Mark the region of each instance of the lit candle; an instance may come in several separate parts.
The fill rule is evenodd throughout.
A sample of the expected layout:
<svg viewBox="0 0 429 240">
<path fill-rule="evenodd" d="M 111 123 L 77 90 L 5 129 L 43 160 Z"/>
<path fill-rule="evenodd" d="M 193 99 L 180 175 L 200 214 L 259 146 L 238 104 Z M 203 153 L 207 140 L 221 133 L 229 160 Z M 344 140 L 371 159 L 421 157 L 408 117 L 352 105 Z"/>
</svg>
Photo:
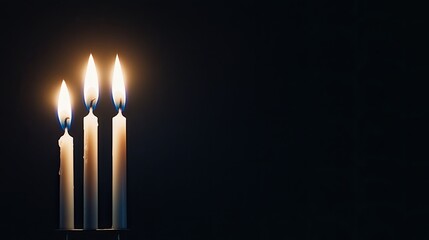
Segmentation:
<svg viewBox="0 0 429 240">
<path fill-rule="evenodd" d="M 115 106 L 118 111 L 117 115 L 112 118 L 112 229 L 125 229 L 127 227 L 126 182 L 126 119 L 122 114 L 126 101 L 124 81 L 118 55 L 116 55 L 115 65 L 113 73 L 112 86 L 112 95 Z"/>
<path fill-rule="evenodd" d="M 84 117 L 84 188 L 84 229 L 97 229 L 98 225 L 98 118 L 93 113 L 98 100 L 99 91 L 98 84 L 98 78 L 95 65 L 92 55 L 90 53 L 84 84 L 84 96 L 85 104 L 89 111 L 88 115 Z"/>
<path fill-rule="evenodd" d="M 74 175 L 73 166 L 73 138 L 69 135 L 68 130 L 71 124 L 71 106 L 69 93 L 65 82 L 63 79 L 58 100 L 58 107 L 57 112 L 59 121 L 64 131 L 64 135 L 60 138 L 58 142 L 60 149 L 60 168 L 59 172 L 60 184 L 60 196 L 59 198 L 60 202 L 59 206 L 60 208 L 59 213 L 60 217 L 59 224 L 60 229 L 74 229 L 74 186 L 73 184 L 74 180 L 73 173 Z"/>
</svg>

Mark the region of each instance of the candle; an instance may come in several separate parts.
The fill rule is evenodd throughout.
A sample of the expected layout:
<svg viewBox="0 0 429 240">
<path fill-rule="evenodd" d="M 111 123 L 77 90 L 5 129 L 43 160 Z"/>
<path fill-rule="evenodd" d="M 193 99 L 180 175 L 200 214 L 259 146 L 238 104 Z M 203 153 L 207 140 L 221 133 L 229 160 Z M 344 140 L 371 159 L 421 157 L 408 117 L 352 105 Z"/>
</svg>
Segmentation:
<svg viewBox="0 0 429 240">
<path fill-rule="evenodd" d="M 58 100 L 58 107 L 57 112 L 59 121 L 64 131 L 64 135 L 60 138 L 58 142 L 60 149 L 60 168 L 59 172 L 60 184 L 60 195 L 59 226 L 60 229 L 74 229 L 74 186 L 73 184 L 74 180 L 73 173 L 74 175 L 73 166 L 73 138 L 69 135 L 68 130 L 70 128 L 71 120 L 71 106 L 69 93 L 65 82 L 63 79 Z"/>
<path fill-rule="evenodd" d="M 112 95 L 115 106 L 118 111 L 117 115 L 112 118 L 112 229 L 123 229 L 127 228 L 126 181 L 126 119 L 122 114 L 126 102 L 124 81 L 118 55 L 116 55 L 115 65 L 113 73 L 112 86 Z"/>
<path fill-rule="evenodd" d="M 98 225 L 98 119 L 93 112 L 97 103 L 99 94 L 98 83 L 98 78 L 92 54 L 90 54 L 84 84 L 84 96 L 85 104 L 89 111 L 88 115 L 84 117 L 84 188 L 84 229 L 97 229 Z"/>
</svg>

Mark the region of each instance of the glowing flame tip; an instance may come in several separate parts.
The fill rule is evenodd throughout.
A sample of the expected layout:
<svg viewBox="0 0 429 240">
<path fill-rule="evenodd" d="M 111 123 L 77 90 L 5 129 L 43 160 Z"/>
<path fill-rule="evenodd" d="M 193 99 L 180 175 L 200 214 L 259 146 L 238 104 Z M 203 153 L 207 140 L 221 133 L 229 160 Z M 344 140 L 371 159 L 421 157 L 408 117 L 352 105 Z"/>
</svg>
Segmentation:
<svg viewBox="0 0 429 240">
<path fill-rule="evenodd" d="M 65 80 L 62 81 L 62 82 L 60 91 L 58 99 L 58 107 L 57 112 L 59 121 L 62 128 L 65 129 L 70 128 L 72 116 L 71 111 L 71 104 L 69 92 L 67 86 L 65 82 Z"/>
<path fill-rule="evenodd" d="M 94 60 L 92 56 L 92 54 L 90 54 L 89 58 L 86 72 L 85 76 L 84 89 L 84 96 L 85 104 L 88 109 L 91 108 L 95 109 L 95 107 L 98 101 L 99 94 L 98 77 Z"/>
<path fill-rule="evenodd" d="M 125 107 L 126 100 L 125 87 L 123 73 L 121 67 L 118 55 L 117 53 L 116 57 L 112 81 L 112 93 L 113 101 L 117 110 L 121 109 L 122 111 Z"/>
</svg>

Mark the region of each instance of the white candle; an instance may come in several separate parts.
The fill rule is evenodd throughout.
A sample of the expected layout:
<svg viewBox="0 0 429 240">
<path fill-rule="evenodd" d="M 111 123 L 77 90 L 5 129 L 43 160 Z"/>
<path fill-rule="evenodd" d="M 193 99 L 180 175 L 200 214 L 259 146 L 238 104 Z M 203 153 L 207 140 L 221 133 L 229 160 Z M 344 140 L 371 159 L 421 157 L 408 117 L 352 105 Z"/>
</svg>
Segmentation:
<svg viewBox="0 0 429 240">
<path fill-rule="evenodd" d="M 88 115 L 84 117 L 84 188 L 84 229 L 98 229 L 98 118 L 93 113 L 98 100 L 99 91 L 98 86 L 98 78 L 92 53 L 89 58 L 85 79 L 84 88 L 84 95 L 86 107 L 89 109 Z"/>
<path fill-rule="evenodd" d="M 112 229 L 127 229 L 127 214 L 126 169 L 126 119 L 122 114 L 126 102 L 124 81 L 118 55 L 116 57 L 112 83 L 112 95 L 114 103 L 118 111 L 118 114 L 112 118 Z"/>
<path fill-rule="evenodd" d="M 59 224 L 59 229 L 74 229 L 74 180 L 73 173 L 74 175 L 73 167 L 73 139 L 68 132 L 71 122 L 71 107 L 70 98 L 65 81 L 63 79 L 58 100 L 58 118 L 62 127 L 64 130 L 64 135 L 60 138 L 58 142 L 60 149 L 60 168 L 59 172 L 60 184 L 60 195 L 59 199 L 60 201 L 59 208 L 60 206 L 59 215 L 60 215 Z"/>
</svg>

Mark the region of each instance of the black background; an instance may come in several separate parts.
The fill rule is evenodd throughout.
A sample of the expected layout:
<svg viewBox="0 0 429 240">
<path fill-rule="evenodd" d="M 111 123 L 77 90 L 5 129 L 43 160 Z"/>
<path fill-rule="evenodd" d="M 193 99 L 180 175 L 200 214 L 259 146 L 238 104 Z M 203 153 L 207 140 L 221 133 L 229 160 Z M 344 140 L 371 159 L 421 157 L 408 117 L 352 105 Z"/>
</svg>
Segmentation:
<svg viewBox="0 0 429 240">
<path fill-rule="evenodd" d="M 428 78 L 428 20 L 423 7 L 409 7 L 399 3 L 366 1 L 188 2 L 144 1 L 140 3 L 82 3 L 71 1 L 56 1 L 49 3 L 31 3 L 1 4 L 1 84 L 2 110 L 0 180 L 0 231 L 4 238 L 15 239 L 58 239 L 58 184 L 59 150 L 57 142 L 62 133 L 56 114 L 56 102 L 62 78 L 66 80 L 72 97 L 73 117 L 70 134 L 74 137 L 75 151 L 76 227 L 82 227 L 82 118 L 87 114 L 83 102 L 83 78 L 89 54 L 93 54 L 100 78 L 100 98 L 95 114 L 99 119 L 99 228 L 110 227 L 111 118 L 116 114 L 110 95 L 110 78 L 115 55 L 119 54 L 126 75 L 127 103 L 124 114 L 128 120 L 128 218 L 130 239 L 423 239 L 429 237 L 429 164 L 427 147 L 429 143 Z"/>
</svg>

